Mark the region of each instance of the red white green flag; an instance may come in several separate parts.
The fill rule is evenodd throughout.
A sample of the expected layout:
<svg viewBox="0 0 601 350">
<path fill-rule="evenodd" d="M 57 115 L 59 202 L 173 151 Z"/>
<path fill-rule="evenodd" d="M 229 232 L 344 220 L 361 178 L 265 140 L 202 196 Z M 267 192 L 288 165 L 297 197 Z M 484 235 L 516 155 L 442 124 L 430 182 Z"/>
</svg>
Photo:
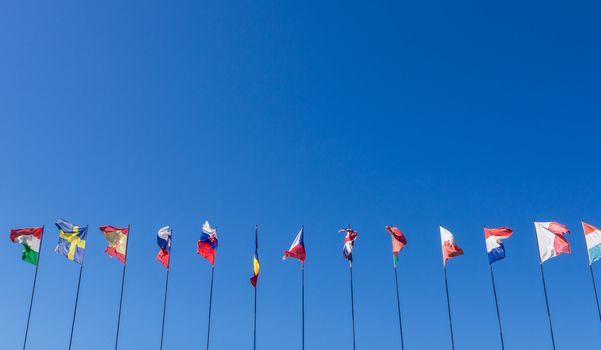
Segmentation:
<svg viewBox="0 0 601 350">
<path fill-rule="evenodd" d="M 23 244 L 24 249 L 22 255 L 23 260 L 32 264 L 37 265 L 39 261 L 40 247 L 42 237 L 43 233 L 43 228 L 39 227 L 37 228 L 28 228 L 14 229 L 10 230 L 10 238 L 13 243 Z"/>
<path fill-rule="evenodd" d="M 394 267 L 396 268 L 398 261 L 398 253 L 404 248 L 407 243 L 407 241 L 403 233 L 396 227 L 389 226 L 385 226 L 385 229 L 391 234 L 392 238 L 392 251 L 393 255 Z"/>
<path fill-rule="evenodd" d="M 126 254 L 128 234 L 128 228 L 116 228 L 109 225 L 98 227 L 105 237 L 109 245 L 105 251 L 109 256 L 114 256 L 120 261 L 125 264 L 126 258 Z"/>
</svg>

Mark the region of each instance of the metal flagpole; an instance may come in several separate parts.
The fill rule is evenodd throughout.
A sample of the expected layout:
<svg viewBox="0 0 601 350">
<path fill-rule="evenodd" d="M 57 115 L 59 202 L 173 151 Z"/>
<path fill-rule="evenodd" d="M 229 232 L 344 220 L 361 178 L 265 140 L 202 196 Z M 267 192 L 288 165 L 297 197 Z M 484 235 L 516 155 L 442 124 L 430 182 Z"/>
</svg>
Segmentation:
<svg viewBox="0 0 601 350">
<path fill-rule="evenodd" d="M 353 281 L 352 266 L 352 262 L 353 261 L 349 260 L 350 281 L 351 302 L 352 323 L 353 344 L 353 350 L 355 350 L 356 346 L 355 333 L 355 327 L 354 306 L 354 294 Z"/>
<path fill-rule="evenodd" d="M 77 288 L 75 305 L 74 310 L 71 329 L 69 347 L 68 349 L 71 350 L 73 337 L 75 322 L 77 310 L 79 296 L 80 286 L 83 268 L 83 260 L 81 266 L 80 264 L 80 269 Z"/>
<path fill-rule="evenodd" d="M 536 236 L 537 247 L 539 251 L 538 255 L 539 257 L 539 262 L 542 280 L 544 291 L 547 312 L 551 337 L 553 348 L 554 350 L 556 349 L 553 330 L 551 317 L 548 299 L 547 292 L 546 284 L 544 274 L 543 264 L 542 260 L 540 256 L 540 247 L 538 237 L 538 235 L 536 231 L 536 225 L 535 228 L 535 238 Z"/>
<path fill-rule="evenodd" d="M 447 300 L 448 314 L 450 329 L 451 340 L 452 344 L 452 349 L 454 350 L 455 349 L 454 344 L 454 339 L 452 322 L 451 311 L 449 295 L 448 285 L 447 276 L 446 264 L 445 262 L 444 269 L 445 282 L 446 296 Z"/>
<path fill-rule="evenodd" d="M 128 249 L 130 241 L 130 225 L 128 224 L 126 239 L 125 256 L 125 260 L 122 271 L 122 279 L 121 288 L 120 301 L 118 315 L 116 335 L 115 344 L 115 350 L 117 350 L 119 337 L 120 325 L 121 314 L 123 298 L 124 284 L 125 279 L 127 254 Z"/>
<path fill-rule="evenodd" d="M 254 288 L 254 304 L 253 325 L 253 349 L 256 350 L 256 326 L 257 304 L 257 293 L 258 283 L 255 283 Z M 255 235 L 256 251 L 259 251 L 258 250 L 258 225 L 256 225 Z M 255 258 L 257 258 L 258 253 L 256 252 L 255 253 Z"/>
<path fill-rule="evenodd" d="M 210 298 L 208 314 L 208 323 L 207 338 L 206 349 L 209 350 L 210 338 L 211 321 L 212 301 L 213 290 L 214 270 L 214 265 L 212 265 L 211 275 L 210 292 Z"/>
<path fill-rule="evenodd" d="M 596 285 L 593 268 L 592 267 L 592 263 L 588 265 L 590 270 L 593 287 L 596 303 L 600 321 L 601 321 L 601 311 L 597 292 Z"/>
<path fill-rule="evenodd" d="M 167 268 L 165 285 L 164 296 L 164 303 L 162 321 L 161 333 L 160 350 L 164 349 L 163 348 L 164 331 L 167 300 L 168 284 L 169 280 L 170 262 L 171 255 L 169 253 L 169 256 L 167 264 Z M 173 231 L 171 231 L 169 247 L 170 250 L 173 244 Z"/>
<path fill-rule="evenodd" d="M 23 350 L 25 350 L 27 342 L 28 334 L 29 327 L 32 309 L 33 302 L 36 286 L 38 271 L 42 249 L 42 245 L 44 236 L 44 230 L 45 226 L 43 224 L 42 229 L 42 236 L 40 240 L 40 245 L 38 255 L 38 260 L 36 265 L 33 284 L 28 315 L 25 334 L 23 346 Z"/>
<path fill-rule="evenodd" d="M 400 335 L 401 345 L 401 349 L 404 350 L 404 343 L 403 332 L 401 315 L 400 304 L 399 288 L 398 284 L 398 280 L 396 264 L 394 264 L 394 270 L 393 268 L 395 279 L 396 290 L 397 302 L 397 307 L 399 323 Z"/>
<path fill-rule="evenodd" d="M 301 341 L 301 349 L 304 350 L 305 346 L 305 292 L 305 286 L 304 279 L 305 281 L 304 274 L 305 276 L 304 264 L 305 263 L 301 262 L 301 308 L 302 310 L 301 315 L 302 313 L 301 322 L 301 334 L 302 332 Z"/>
<path fill-rule="evenodd" d="M 504 340 L 503 336 L 502 327 L 498 302 L 497 296 L 496 287 L 493 270 L 493 268 L 492 264 L 489 264 L 489 267 L 491 278 L 492 283 L 495 302 L 496 307 L 496 311 L 498 320 L 498 324 L 502 349 L 504 350 Z"/>
</svg>

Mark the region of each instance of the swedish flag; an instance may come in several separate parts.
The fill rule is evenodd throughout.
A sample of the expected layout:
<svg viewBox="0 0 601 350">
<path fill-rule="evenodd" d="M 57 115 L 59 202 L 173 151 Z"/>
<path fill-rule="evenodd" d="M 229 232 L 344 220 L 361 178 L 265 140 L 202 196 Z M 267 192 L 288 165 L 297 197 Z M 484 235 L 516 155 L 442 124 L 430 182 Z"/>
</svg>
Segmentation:
<svg viewBox="0 0 601 350">
<path fill-rule="evenodd" d="M 59 230 L 59 242 L 55 249 L 55 252 L 60 255 L 64 256 L 68 259 L 76 262 L 82 265 L 85 253 L 87 231 L 88 227 L 83 227 L 76 226 L 66 220 L 60 219 L 56 221 L 56 225 Z"/>
</svg>

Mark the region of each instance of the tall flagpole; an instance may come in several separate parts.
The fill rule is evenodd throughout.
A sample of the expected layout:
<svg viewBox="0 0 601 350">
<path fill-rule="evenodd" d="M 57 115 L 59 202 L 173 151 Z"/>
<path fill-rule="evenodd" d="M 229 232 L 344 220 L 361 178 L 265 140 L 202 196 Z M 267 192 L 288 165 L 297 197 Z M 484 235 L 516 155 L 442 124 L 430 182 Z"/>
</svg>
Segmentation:
<svg viewBox="0 0 601 350">
<path fill-rule="evenodd" d="M 592 265 L 592 263 L 590 263 L 589 266 L 589 270 L 590 270 L 593 287 L 596 303 L 598 313 L 600 321 L 601 321 L 601 311 L 597 292 L 595 279 L 593 270 Z"/>
<path fill-rule="evenodd" d="M 355 327 L 354 303 L 354 291 L 353 284 L 352 263 L 352 253 L 351 251 L 349 262 L 350 283 L 351 305 L 352 322 L 353 350 L 355 350 L 356 346 Z M 349 223 L 348 228 L 350 231 L 351 227 Z"/>
<path fill-rule="evenodd" d="M 257 293 L 258 283 L 255 283 L 254 288 L 254 304 L 253 325 L 253 350 L 256 350 L 256 332 L 257 326 L 256 328 L 257 322 L 256 324 L 257 306 Z M 255 236 L 256 250 L 258 250 L 258 225 L 256 225 Z M 259 253 L 255 252 L 255 258 L 259 259 L 258 258 L 257 254 Z"/>
<path fill-rule="evenodd" d="M 446 263 L 445 261 L 444 268 L 445 283 L 446 295 L 447 302 L 448 314 L 449 322 L 451 339 L 452 345 L 452 349 L 454 350 L 455 348 L 454 343 L 454 339 L 452 322 L 451 311 L 449 295 L 448 285 L 447 276 Z"/>
<path fill-rule="evenodd" d="M 210 338 L 211 321 L 212 301 L 213 290 L 214 272 L 214 265 L 212 265 L 211 275 L 210 292 L 210 297 L 208 315 L 208 325 L 207 336 L 206 349 L 209 350 Z"/>
<path fill-rule="evenodd" d="M 537 244 L 539 261 L 540 268 L 545 297 L 547 314 L 548 316 L 548 320 L 550 331 L 553 348 L 554 350 L 556 349 L 554 336 L 552 323 L 549 305 L 548 299 L 547 290 L 544 274 L 543 263 L 540 254 L 540 247 L 538 237 L 538 235 L 536 231 L 536 225 L 535 227 L 535 235 Z"/>
<path fill-rule="evenodd" d="M 125 253 L 125 260 L 123 266 L 122 273 L 122 277 L 121 290 L 119 307 L 117 324 L 115 344 L 115 350 L 117 350 L 118 346 L 119 334 L 120 328 L 120 324 L 122 305 L 123 299 L 124 285 L 126 269 L 127 264 L 126 263 L 127 257 L 127 253 L 130 242 L 130 226 L 128 223 L 126 244 Z"/>
<path fill-rule="evenodd" d="M 164 349 L 163 348 L 164 331 L 165 321 L 166 310 L 167 300 L 168 285 L 169 279 L 170 263 L 170 259 L 171 255 L 169 253 L 169 256 L 167 264 L 167 268 L 165 284 L 164 295 L 164 303 L 162 321 L 161 333 L 160 350 Z M 171 242 L 169 247 L 171 247 L 173 242 L 173 232 L 171 232 Z"/>
<path fill-rule="evenodd" d="M 81 266 L 80 264 L 80 269 L 77 288 L 75 305 L 74 308 L 70 337 L 69 348 L 67 349 L 71 350 L 73 337 L 75 322 L 78 304 L 79 295 L 81 280 L 83 269 L 83 260 Z"/>
<path fill-rule="evenodd" d="M 498 322 L 499 331 L 501 343 L 501 348 L 504 350 L 504 340 L 503 336 L 502 327 L 498 302 L 497 296 L 496 287 L 492 264 L 489 264 L 489 267 L 491 278 L 492 283 L 495 302 Z"/>
<path fill-rule="evenodd" d="M 395 262 L 393 270 L 395 278 L 396 291 L 397 303 L 397 308 L 399 324 L 400 333 L 401 349 L 402 350 L 404 350 L 404 344 L 403 331 L 401 315 L 400 304 L 399 288 L 398 284 L 397 267 Z"/>
<path fill-rule="evenodd" d="M 38 260 L 36 265 L 33 284 L 28 315 L 25 334 L 23 346 L 23 350 L 25 350 L 27 342 L 28 334 L 29 327 L 32 309 L 33 302 L 36 286 L 38 271 L 42 250 L 42 246 L 44 235 L 44 230 L 45 226 L 43 224 L 42 229 L 42 236 L 40 240 L 40 245 L 38 255 Z"/>
<path fill-rule="evenodd" d="M 305 346 L 305 274 L 304 263 L 305 262 L 301 261 L 301 350 L 304 350 Z M 303 224 L 301 230 L 304 235 L 304 226 Z"/>
</svg>

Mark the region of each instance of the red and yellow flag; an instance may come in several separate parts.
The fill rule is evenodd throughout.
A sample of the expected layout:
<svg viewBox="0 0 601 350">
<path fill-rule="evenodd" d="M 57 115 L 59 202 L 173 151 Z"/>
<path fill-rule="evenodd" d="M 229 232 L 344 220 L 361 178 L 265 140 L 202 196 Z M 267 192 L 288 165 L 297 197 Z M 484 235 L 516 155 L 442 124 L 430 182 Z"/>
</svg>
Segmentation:
<svg viewBox="0 0 601 350">
<path fill-rule="evenodd" d="M 125 264 L 126 260 L 127 242 L 128 236 L 128 232 L 129 228 L 116 228 L 109 225 L 98 227 L 105 237 L 109 245 L 105 251 L 109 256 L 114 256 L 120 261 Z"/>
</svg>

